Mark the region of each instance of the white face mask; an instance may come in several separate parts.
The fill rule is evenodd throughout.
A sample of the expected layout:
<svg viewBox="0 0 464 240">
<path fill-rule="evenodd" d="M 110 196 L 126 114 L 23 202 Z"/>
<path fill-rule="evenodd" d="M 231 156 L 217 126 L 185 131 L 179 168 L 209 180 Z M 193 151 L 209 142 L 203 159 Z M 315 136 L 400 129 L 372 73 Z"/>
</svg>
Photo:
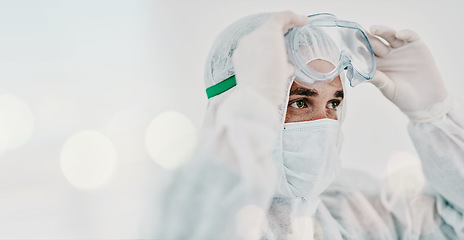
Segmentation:
<svg viewBox="0 0 464 240">
<path fill-rule="evenodd" d="M 325 190 L 338 172 L 340 166 L 339 155 L 339 146 L 341 142 L 340 126 L 338 120 L 328 119 L 321 119 L 312 121 L 291 123 L 285 123 L 281 141 L 279 139 L 277 148 L 273 152 L 273 158 L 277 171 L 277 182 L 276 197 L 315 197 Z"/>
</svg>

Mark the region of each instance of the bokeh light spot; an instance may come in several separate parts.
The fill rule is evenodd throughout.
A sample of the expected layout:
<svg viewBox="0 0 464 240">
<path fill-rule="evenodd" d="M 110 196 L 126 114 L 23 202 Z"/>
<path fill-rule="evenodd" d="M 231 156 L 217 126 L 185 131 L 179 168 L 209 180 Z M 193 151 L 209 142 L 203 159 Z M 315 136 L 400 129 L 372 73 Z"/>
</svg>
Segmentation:
<svg viewBox="0 0 464 240">
<path fill-rule="evenodd" d="M 0 156 L 6 151 L 8 146 L 9 140 L 10 136 L 9 138 L 10 133 L 7 124 L 1 118 L 0 120 Z"/>
<path fill-rule="evenodd" d="M 246 205 L 240 209 L 237 214 L 235 219 L 236 229 L 237 234 L 243 239 L 248 240 L 256 239 L 260 239 L 264 234 L 267 230 L 268 226 L 267 218 L 266 217 L 266 213 L 263 209 L 258 206 L 254 205 Z"/>
<path fill-rule="evenodd" d="M 71 136 L 66 142 L 61 153 L 61 167 L 65 176 L 70 183 L 79 188 L 89 189 L 98 187 L 110 178 L 115 168 L 116 162 L 116 151 L 113 145 L 109 139 L 100 133 L 93 131 L 84 131 Z"/>
<path fill-rule="evenodd" d="M 195 148 L 196 142 L 196 131 L 194 125 L 191 120 L 181 113 L 174 111 L 167 111 L 157 116 L 149 125 L 146 135 L 146 147 L 149 154 L 155 162 L 165 169 L 174 169 L 185 163 L 191 156 Z"/>
<path fill-rule="evenodd" d="M 128 110 L 123 110 L 112 117 L 105 130 L 109 138 L 118 150 L 118 163 L 133 163 L 144 160 L 148 158 L 145 148 L 145 141 L 146 127 L 150 119 L 150 117 L 140 110 L 132 109 Z"/>
<path fill-rule="evenodd" d="M 425 186 L 426 181 L 422 169 L 421 163 L 418 157 L 410 153 L 406 152 L 397 152 L 391 156 L 387 164 L 387 173 L 386 182 L 388 191 L 392 194 L 399 194 L 404 196 L 402 197 L 410 197 L 419 194 Z"/>
<path fill-rule="evenodd" d="M 296 218 L 292 220 L 291 225 L 291 234 L 292 238 L 291 239 L 295 238 L 296 239 L 302 238 L 307 239 L 313 239 L 314 233 L 315 224 L 315 220 L 311 217 L 306 216 L 302 216 Z"/>
<path fill-rule="evenodd" d="M 0 97 L 0 135 L 2 135 L 0 138 L 0 154 L 5 151 L 9 150 L 13 150 L 18 148 L 26 142 L 30 137 L 32 133 L 34 126 L 34 119 L 32 111 L 29 107 L 24 101 L 19 98 L 12 95 L 6 94 L 1 94 Z"/>
</svg>

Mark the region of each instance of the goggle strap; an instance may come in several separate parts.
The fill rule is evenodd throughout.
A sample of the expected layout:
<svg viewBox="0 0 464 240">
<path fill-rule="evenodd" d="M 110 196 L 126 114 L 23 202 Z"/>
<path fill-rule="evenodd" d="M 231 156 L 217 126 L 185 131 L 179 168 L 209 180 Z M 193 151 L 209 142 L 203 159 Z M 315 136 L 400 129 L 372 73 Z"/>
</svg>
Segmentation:
<svg viewBox="0 0 464 240">
<path fill-rule="evenodd" d="M 223 93 L 224 92 L 230 89 L 235 86 L 236 86 L 236 80 L 235 75 L 233 75 L 225 80 L 218 83 L 206 89 L 206 93 L 208 98 L 209 99 Z"/>
</svg>

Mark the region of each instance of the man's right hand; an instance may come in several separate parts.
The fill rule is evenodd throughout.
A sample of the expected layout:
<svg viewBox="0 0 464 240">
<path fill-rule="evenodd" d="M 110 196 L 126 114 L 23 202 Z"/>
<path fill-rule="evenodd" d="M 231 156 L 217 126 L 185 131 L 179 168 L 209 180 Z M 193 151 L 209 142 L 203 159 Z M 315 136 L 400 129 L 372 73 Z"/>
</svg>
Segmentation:
<svg viewBox="0 0 464 240">
<path fill-rule="evenodd" d="M 244 37 L 239 41 L 238 46 L 233 55 L 233 60 L 238 87 L 245 86 L 249 86 L 266 96 L 271 102 L 277 105 L 281 104 L 284 100 L 285 95 L 283 90 L 286 86 L 286 82 L 292 75 L 295 69 L 288 62 L 285 44 L 284 35 L 290 28 L 307 25 L 308 19 L 305 15 L 298 15 L 289 11 L 275 13 L 267 19 L 264 23 L 251 33 Z"/>
</svg>

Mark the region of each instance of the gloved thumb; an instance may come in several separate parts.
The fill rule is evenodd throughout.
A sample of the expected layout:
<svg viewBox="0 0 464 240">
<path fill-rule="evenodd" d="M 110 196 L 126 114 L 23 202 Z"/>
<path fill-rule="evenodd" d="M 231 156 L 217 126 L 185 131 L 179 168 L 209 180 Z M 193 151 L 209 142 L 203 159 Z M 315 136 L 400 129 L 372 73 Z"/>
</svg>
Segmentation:
<svg viewBox="0 0 464 240">
<path fill-rule="evenodd" d="M 395 86 L 394 82 L 384 73 L 381 71 L 377 70 L 375 75 L 372 79 L 368 81 L 374 85 L 382 92 L 384 96 L 391 100 L 394 96 Z"/>
<path fill-rule="evenodd" d="M 390 47 L 385 44 L 377 37 L 368 32 L 367 31 L 367 35 L 371 45 L 372 49 L 377 57 L 383 57 L 387 55 L 390 51 Z"/>
</svg>

